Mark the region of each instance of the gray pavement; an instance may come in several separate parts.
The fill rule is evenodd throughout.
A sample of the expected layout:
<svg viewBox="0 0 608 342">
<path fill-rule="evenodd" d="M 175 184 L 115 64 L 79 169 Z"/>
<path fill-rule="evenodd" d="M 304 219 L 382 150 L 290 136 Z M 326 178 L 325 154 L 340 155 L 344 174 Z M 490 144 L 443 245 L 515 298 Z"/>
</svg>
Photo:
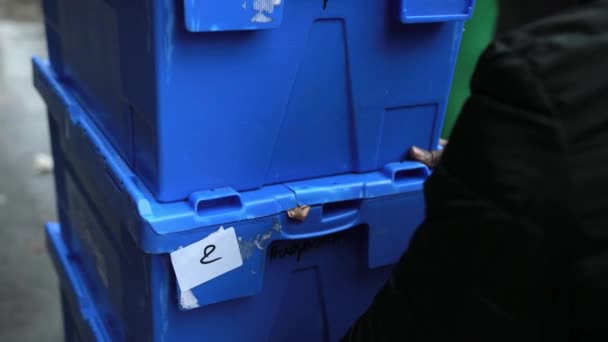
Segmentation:
<svg viewBox="0 0 608 342">
<path fill-rule="evenodd" d="M 53 179 L 52 174 L 38 174 L 34 160 L 37 154 L 50 154 L 49 140 L 45 105 L 32 87 L 30 59 L 32 55 L 46 55 L 44 33 L 37 2 L 29 0 L 0 0 L 0 245 L 0 341 L 63 341 L 61 312 L 57 279 L 51 262 L 46 252 L 43 227 L 44 222 L 56 219 Z"/>
</svg>

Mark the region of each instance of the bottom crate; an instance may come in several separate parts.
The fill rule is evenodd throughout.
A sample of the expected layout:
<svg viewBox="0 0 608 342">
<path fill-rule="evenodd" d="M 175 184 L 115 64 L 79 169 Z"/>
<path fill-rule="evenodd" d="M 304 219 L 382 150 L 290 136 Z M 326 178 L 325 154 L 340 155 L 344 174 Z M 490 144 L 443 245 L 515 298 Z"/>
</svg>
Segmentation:
<svg viewBox="0 0 608 342">
<path fill-rule="evenodd" d="M 72 176 L 67 176 L 69 209 L 61 236 L 68 238 L 64 241 L 75 254 L 74 258 L 82 271 L 82 278 L 93 298 L 99 311 L 105 313 L 102 326 L 115 328 L 111 341 L 176 341 L 335 342 L 364 310 L 391 273 L 391 265 L 369 268 L 369 241 L 377 235 L 393 236 L 395 246 L 386 246 L 381 253 L 385 253 L 396 246 L 407 247 L 408 230 L 395 234 L 400 221 L 394 217 L 409 199 L 407 195 L 361 203 L 362 210 L 372 216 L 369 220 L 378 231 L 372 233 L 367 225 L 354 225 L 350 229 L 319 237 L 265 242 L 262 233 L 258 241 L 241 240 L 243 258 L 261 258 L 252 266 L 246 264 L 232 273 L 225 274 L 213 281 L 225 279 L 221 287 L 196 288 L 188 293 L 182 293 L 177 286 L 169 254 L 148 254 L 137 248 L 125 232 L 120 242 L 111 235 L 105 221 L 109 215 L 98 215 L 92 201 L 81 191 L 76 191 Z M 287 230 L 291 224 L 271 217 L 234 225 L 238 234 L 248 229 L 257 230 L 262 227 Z M 237 293 L 253 292 L 251 296 L 213 302 L 207 299 L 219 298 L 230 291 Z M 341 215 L 349 214 L 348 208 L 324 206 L 326 213 L 330 208 Z M 247 269 L 247 277 L 239 277 L 238 270 Z M 261 272 L 259 283 L 252 281 Z M 265 252 L 263 257 L 255 254 Z M 307 227 L 302 222 L 298 226 Z"/>
<path fill-rule="evenodd" d="M 128 341 L 277 342 L 336 342 L 364 311 L 388 278 L 392 268 L 407 247 L 410 237 L 423 218 L 424 206 L 421 189 L 422 180 L 416 180 L 416 187 L 393 195 L 367 199 L 340 195 L 344 200 L 313 203 L 306 219 L 302 222 L 291 219 L 286 212 L 252 219 L 228 220 L 219 225 L 206 223 L 207 215 L 200 215 L 195 219 L 201 227 L 192 229 L 177 209 L 190 210 L 186 203 L 159 205 L 154 211 L 155 215 L 142 215 L 130 203 L 143 204 L 116 186 L 103 167 L 85 152 L 70 156 L 59 145 L 54 157 L 62 162 L 63 167 L 57 170 L 57 187 L 62 240 L 73 254 L 71 259 L 81 272 L 81 279 L 103 320 L 96 326 L 105 327 L 112 342 Z M 235 231 L 242 266 L 189 290 L 180 291 L 169 254 L 209 237 L 223 228 Z M 152 237 L 151 227 L 154 223 L 176 231 L 155 236 L 157 243 L 147 245 L 134 238 L 133 232 L 145 232 Z M 329 185 L 318 188 L 317 193 L 332 195 L 340 186 Z M 79 337 L 85 340 L 99 335 L 80 328 Z M 131 178 L 119 177 L 116 184 L 126 184 Z M 76 158 L 86 161 L 80 164 L 72 163 Z M 204 257 L 205 248 L 199 251 Z"/>
<path fill-rule="evenodd" d="M 61 227 L 57 224 L 47 224 L 46 229 L 47 245 L 60 279 L 61 297 L 63 316 L 65 342 L 72 342 L 113 341 L 116 340 L 110 336 L 108 327 L 104 326 L 102 315 L 98 312 L 95 301 L 88 292 L 86 284 L 79 269 L 78 261 L 70 251 L 62 238 L 61 231 Z"/>
<path fill-rule="evenodd" d="M 327 342 L 337 341 L 363 312 L 388 278 L 392 268 L 391 257 L 403 254 L 412 231 L 411 226 L 421 219 L 422 208 L 417 208 L 415 216 L 407 209 L 422 202 L 417 192 L 361 201 L 332 203 L 311 207 L 306 222 L 293 222 L 284 214 L 224 225 L 225 229 L 234 228 L 237 235 L 243 266 L 186 292 L 179 291 L 169 253 L 154 254 L 141 250 L 130 237 L 127 228 L 131 215 L 108 209 L 112 204 L 99 197 L 95 200 L 79 185 L 75 175 L 65 168 L 65 189 L 61 190 L 59 198 L 67 203 L 67 212 L 59 216 L 64 218 L 62 235 L 82 270 L 83 278 L 100 311 L 110 313 L 104 317 L 104 326 L 115 327 L 117 333 L 112 335 L 112 341 L 174 341 Z M 192 242 L 211 235 L 213 231 L 196 230 Z M 317 234 L 319 227 L 334 227 L 337 221 L 346 228 L 327 230 Z M 287 234 L 296 231 L 302 234 Z M 254 234 L 251 239 L 245 234 Z"/>
</svg>

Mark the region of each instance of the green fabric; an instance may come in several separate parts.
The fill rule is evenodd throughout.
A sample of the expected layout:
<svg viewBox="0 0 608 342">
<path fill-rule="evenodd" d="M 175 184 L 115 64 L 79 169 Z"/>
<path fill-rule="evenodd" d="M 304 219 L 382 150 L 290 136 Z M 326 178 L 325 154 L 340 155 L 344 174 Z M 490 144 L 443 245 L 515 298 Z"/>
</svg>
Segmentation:
<svg viewBox="0 0 608 342">
<path fill-rule="evenodd" d="M 443 137 L 448 138 L 451 132 L 453 126 L 466 100 L 470 94 L 469 87 L 470 81 L 479 57 L 493 38 L 498 14 L 497 4 L 497 0 L 477 0 L 473 16 L 466 24 L 454 77 L 443 130 Z"/>
</svg>

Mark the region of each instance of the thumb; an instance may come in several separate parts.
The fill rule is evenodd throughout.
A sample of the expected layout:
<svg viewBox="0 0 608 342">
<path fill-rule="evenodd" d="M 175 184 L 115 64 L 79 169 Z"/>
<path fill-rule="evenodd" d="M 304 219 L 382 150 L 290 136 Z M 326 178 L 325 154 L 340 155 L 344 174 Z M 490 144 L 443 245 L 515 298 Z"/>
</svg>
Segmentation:
<svg viewBox="0 0 608 342">
<path fill-rule="evenodd" d="M 426 165 L 430 168 L 435 168 L 441 159 L 442 151 L 428 151 L 420 148 L 414 145 L 410 151 L 410 157 L 414 160 L 422 163 Z"/>
</svg>

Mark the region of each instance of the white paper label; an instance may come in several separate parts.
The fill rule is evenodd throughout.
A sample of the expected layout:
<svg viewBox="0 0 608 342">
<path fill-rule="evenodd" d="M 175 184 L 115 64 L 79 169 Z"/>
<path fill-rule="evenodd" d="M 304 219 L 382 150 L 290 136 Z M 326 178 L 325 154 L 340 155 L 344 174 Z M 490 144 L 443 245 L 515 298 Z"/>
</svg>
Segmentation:
<svg viewBox="0 0 608 342">
<path fill-rule="evenodd" d="M 236 235 L 234 228 L 225 229 L 222 227 L 216 232 L 212 234 L 200 241 L 171 253 L 171 259 L 178 283 L 182 292 L 188 291 L 215 278 L 242 266 L 243 263 Z"/>
</svg>

